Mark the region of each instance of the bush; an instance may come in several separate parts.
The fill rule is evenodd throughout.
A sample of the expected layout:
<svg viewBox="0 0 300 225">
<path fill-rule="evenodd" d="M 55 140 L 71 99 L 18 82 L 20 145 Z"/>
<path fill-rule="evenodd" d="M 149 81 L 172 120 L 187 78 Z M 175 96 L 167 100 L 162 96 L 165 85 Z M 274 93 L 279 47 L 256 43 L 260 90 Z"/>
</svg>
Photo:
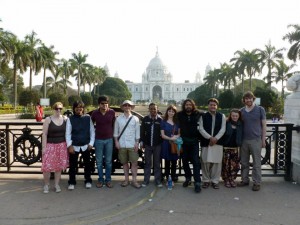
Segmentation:
<svg viewBox="0 0 300 225">
<path fill-rule="evenodd" d="M 71 95 L 70 97 L 69 95 L 68 102 L 71 107 L 75 101 L 81 101 L 82 100 L 80 96 L 76 95 Z"/>
<path fill-rule="evenodd" d="M 86 107 L 87 106 L 92 105 L 93 104 L 93 100 L 92 97 L 90 93 L 82 93 L 80 96 Z"/>
</svg>

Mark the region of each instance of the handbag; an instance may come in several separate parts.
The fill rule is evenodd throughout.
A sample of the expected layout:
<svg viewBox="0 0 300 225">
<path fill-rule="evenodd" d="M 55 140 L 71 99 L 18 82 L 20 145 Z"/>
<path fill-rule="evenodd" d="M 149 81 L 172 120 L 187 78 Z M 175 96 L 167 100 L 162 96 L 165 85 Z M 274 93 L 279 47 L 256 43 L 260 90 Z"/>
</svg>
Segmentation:
<svg viewBox="0 0 300 225">
<path fill-rule="evenodd" d="M 182 140 L 179 136 L 178 140 L 177 138 L 176 141 L 169 141 L 170 145 L 170 148 L 171 154 L 176 154 L 181 155 L 179 154 L 183 152 L 182 145 Z M 172 133 L 173 136 L 175 132 L 175 125 L 174 125 Z M 180 144 L 180 149 L 178 149 L 178 148 Z"/>
</svg>

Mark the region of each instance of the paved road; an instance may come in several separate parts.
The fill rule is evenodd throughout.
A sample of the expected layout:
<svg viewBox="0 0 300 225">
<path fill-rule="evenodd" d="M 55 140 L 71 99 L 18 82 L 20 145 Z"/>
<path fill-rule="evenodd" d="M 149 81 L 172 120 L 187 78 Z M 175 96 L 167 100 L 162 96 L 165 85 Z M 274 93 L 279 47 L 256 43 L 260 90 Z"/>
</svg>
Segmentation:
<svg viewBox="0 0 300 225">
<path fill-rule="evenodd" d="M 67 175 L 62 176 L 62 193 L 54 193 L 53 188 L 49 194 L 42 194 L 42 175 L 8 174 L 0 173 L 0 225 L 34 225 L 38 224 L 53 225 L 94 225 L 103 224 L 163 225 L 173 224 L 230 225 L 236 224 L 241 225 L 295 225 L 300 223 L 300 215 L 299 211 L 300 201 L 300 188 L 298 184 L 284 181 L 283 178 L 265 178 L 260 192 L 253 192 L 250 187 L 231 189 L 221 186 L 220 190 L 215 190 L 211 188 L 204 190 L 199 194 L 195 194 L 192 187 L 182 188 L 182 177 L 171 192 L 164 188 L 157 188 L 152 184 L 147 187 L 138 190 L 130 186 L 124 188 L 119 185 L 122 177 L 113 177 L 114 188 L 110 189 L 106 188 L 98 189 L 94 186 L 88 190 L 83 187 L 83 181 L 80 176 L 75 191 L 67 191 Z"/>
</svg>

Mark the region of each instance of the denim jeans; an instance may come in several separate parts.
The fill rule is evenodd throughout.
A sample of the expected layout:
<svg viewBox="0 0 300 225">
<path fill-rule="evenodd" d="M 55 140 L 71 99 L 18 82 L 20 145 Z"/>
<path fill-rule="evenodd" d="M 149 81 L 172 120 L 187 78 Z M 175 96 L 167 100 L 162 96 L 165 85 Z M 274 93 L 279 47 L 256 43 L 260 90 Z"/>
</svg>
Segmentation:
<svg viewBox="0 0 300 225">
<path fill-rule="evenodd" d="M 98 181 L 100 182 L 104 182 L 103 175 L 103 156 L 105 160 L 105 182 L 110 182 L 111 180 L 112 163 L 113 143 L 113 139 L 111 138 L 109 139 L 96 139 L 95 142 L 94 147 L 95 145 L 95 152 L 97 165 L 98 175 Z"/>
</svg>

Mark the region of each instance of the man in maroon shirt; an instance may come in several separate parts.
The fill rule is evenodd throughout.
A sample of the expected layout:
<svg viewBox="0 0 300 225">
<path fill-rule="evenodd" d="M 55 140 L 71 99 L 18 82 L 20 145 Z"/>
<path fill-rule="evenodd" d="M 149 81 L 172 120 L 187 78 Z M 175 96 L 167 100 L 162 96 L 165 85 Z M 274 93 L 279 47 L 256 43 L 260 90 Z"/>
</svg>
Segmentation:
<svg viewBox="0 0 300 225">
<path fill-rule="evenodd" d="M 112 188 L 111 177 L 112 165 L 113 143 L 113 129 L 115 118 L 115 111 L 108 106 L 109 98 L 106 96 L 100 96 L 98 99 L 99 108 L 93 112 L 91 117 L 93 122 L 96 123 L 95 136 L 95 150 L 97 166 L 98 174 L 98 181 L 95 187 L 101 188 L 105 184 L 108 188 Z M 105 159 L 105 179 L 104 181 L 103 174 L 103 155 Z"/>
</svg>

